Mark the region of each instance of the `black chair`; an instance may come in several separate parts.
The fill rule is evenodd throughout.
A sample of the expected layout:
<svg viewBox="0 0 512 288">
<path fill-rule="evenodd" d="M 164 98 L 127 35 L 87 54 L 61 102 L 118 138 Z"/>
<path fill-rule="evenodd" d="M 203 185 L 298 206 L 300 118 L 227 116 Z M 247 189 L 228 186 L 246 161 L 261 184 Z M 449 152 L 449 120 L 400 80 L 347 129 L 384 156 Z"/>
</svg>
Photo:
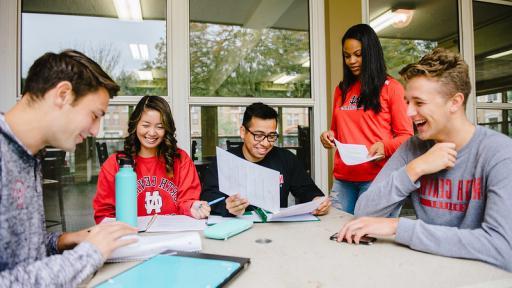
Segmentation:
<svg viewBox="0 0 512 288">
<path fill-rule="evenodd" d="M 100 166 L 105 162 L 108 157 L 108 153 L 107 146 L 105 142 L 102 143 L 96 142 L 96 146 L 98 158 L 100 165 Z"/>
<path fill-rule="evenodd" d="M 298 135 L 299 149 L 297 149 L 297 157 L 302 164 L 308 175 L 311 175 L 311 156 L 310 141 L 311 143 L 310 134 L 310 130 L 308 126 L 303 126 L 299 125 L 298 128 Z"/>
<path fill-rule="evenodd" d="M 199 160 L 198 159 L 197 155 L 196 157 L 197 149 L 197 141 L 195 140 L 192 141 L 191 150 L 191 157 L 193 161 Z"/>
<path fill-rule="evenodd" d="M 227 150 L 234 149 L 232 148 L 237 148 L 242 146 L 244 142 L 242 141 L 236 141 L 226 140 L 226 146 Z"/>
</svg>

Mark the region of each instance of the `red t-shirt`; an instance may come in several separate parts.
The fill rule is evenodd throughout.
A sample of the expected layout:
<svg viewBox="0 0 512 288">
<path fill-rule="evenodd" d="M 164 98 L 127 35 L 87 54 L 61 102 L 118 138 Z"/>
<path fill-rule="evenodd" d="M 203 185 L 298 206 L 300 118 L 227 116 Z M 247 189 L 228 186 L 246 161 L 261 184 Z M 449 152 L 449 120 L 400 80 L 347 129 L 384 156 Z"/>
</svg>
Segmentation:
<svg viewBox="0 0 512 288">
<path fill-rule="evenodd" d="M 164 158 L 158 159 L 156 156 L 147 158 L 137 156 L 134 158 L 135 162 L 135 170 L 137 177 L 137 202 L 138 216 L 143 216 L 157 214 L 167 215 L 174 214 L 178 214 L 191 216 L 190 209 L 193 202 L 199 199 L 201 188 L 198 175 L 193 162 L 184 150 L 178 149 L 181 158 L 175 158 L 174 163 L 174 175 L 170 179 L 166 171 Z M 119 169 L 115 153 L 106 160 L 102 166 L 98 177 L 97 190 L 96 194 L 93 200 L 94 216 L 96 223 L 100 223 L 105 217 L 115 218 L 115 175 Z"/>
<path fill-rule="evenodd" d="M 389 158 L 404 141 L 413 135 L 412 121 L 407 115 L 407 108 L 404 98 L 404 90 L 400 83 L 389 76 L 381 90 L 380 98 L 381 108 L 381 112 L 377 114 L 370 109 L 364 111 L 363 107 L 357 108 L 357 103 L 359 98 L 361 85 L 358 81 L 348 89 L 345 101 L 342 106 L 341 99 L 341 90 L 337 87 L 334 94 L 333 114 L 331 125 L 331 129 L 334 133 L 335 138 L 342 143 L 349 144 L 362 144 L 366 145 L 368 149 L 376 142 L 383 142 L 385 149 L 385 158 L 382 160 L 369 162 L 358 165 L 348 166 L 344 164 L 337 151 L 335 154 L 334 167 L 334 177 L 340 180 L 360 182 L 373 180 Z"/>
</svg>

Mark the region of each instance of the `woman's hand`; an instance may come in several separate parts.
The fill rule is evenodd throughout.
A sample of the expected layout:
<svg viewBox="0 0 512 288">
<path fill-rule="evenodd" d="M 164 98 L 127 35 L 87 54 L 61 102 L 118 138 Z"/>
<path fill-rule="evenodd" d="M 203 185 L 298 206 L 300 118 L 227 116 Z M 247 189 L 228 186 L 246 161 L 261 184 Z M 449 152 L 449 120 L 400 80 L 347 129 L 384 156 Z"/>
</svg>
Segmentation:
<svg viewBox="0 0 512 288">
<path fill-rule="evenodd" d="M 320 137 L 320 140 L 325 149 L 330 149 L 335 147 L 334 138 L 334 133 L 332 130 L 328 130 L 328 131 L 323 132 Z"/>
<path fill-rule="evenodd" d="M 206 201 L 195 201 L 192 205 L 190 211 L 193 218 L 200 219 L 207 218 L 210 214 L 211 208 Z"/>
<path fill-rule="evenodd" d="M 370 147 L 369 151 L 368 156 L 371 157 L 379 155 L 383 156 L 380 158 L 382 158 L 385 156 L 384 145 L 382 142 L 376 142 Z"/>
</svg>

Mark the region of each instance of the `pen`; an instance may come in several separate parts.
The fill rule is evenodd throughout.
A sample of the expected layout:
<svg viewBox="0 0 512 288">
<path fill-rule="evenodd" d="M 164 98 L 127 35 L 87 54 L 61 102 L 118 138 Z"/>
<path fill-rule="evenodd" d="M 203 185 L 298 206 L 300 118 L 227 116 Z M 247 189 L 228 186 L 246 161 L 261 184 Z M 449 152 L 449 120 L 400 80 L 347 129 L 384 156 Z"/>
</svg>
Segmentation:
<svg viewBox="0 0 512 288">
<path fill-rule="evenodd" d="M 227 197 L 221 197 L 212 201 L 208 202 L 209 207 L 210 206 L 219 202 L 225 199 Z"/>
</svg>

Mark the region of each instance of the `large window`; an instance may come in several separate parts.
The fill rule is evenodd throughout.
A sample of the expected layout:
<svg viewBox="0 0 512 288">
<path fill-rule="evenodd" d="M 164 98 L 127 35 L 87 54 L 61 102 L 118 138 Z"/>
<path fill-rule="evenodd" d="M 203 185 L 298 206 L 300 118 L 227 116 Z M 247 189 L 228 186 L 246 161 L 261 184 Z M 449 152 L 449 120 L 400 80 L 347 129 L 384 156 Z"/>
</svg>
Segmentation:
<svg viewBox="0 0 512 288">
<path fill-rule="evenodd" d="M 406 65 L 410 63 L 418 61 L 421 57 L 434 48 L 439 46 L 459 52 L 458 13 L 456 0 L 444 0 L 416 1 L 406 2 L 390 0 L 369 0 L 369 16 L 370 24 L 378 34 L 383 48 L 389 75 L 399 79 L 398 71 Z"/>
<path fill-rule="evenodd" d="M 214 0 L 199 0 L 190 2 L 190 78 L 191 96 L 268 97 L 311 98 L 308 0 L 268 1 L 236 1 Z"/>
<path fill-rule="evenodd" d="M 102 121 L 99 133 L 95 138 L 90 137 L 85 141 L 77 146 L 75 152 L 69 153 L 50 148 L 43 162 L 44 192 L 46 219 L 59 220 L 54 229 L 65 229 L 74 230 L 81 229 L 93 224 L 91 200 L 96 190 L 96 180 L 100 166 L 101 154 L 110 154 L 123 149 L 124 138 L 127 133 L 128 118 L 139 98 L 134 96 L 153 95 L 168 96 L 167 65 L 166 0 L 144 1 L 131 1 L 142 5 L 131 12 L 139 12 L 125 15 L 122 5 L 124 1 L 106 1 L 102 0 L 82 1 L 77 0 L 55 1 L 23 0 L 21 18 L 21 85 L 26 77 L 30 66 L 36 58 L 49 51 L 57 53 L 65 49 L 73 49 L 81 51 L 97 62 L 122 87 L 119 96 L 113 102 Z"/>
<path fill-rule="evenodd" d="M 477 106 L 477 120 L 478 124 L 483 125 L 500 132 L 512 136 L 511 124 L 512 102 L 512 38 L 504 35 L 508 35 L 512 29 L 512 2 L 508 5 L 473 1 L 474 44 L 475 58 L 476 93 L 477 97 L 476 108 Z"/>
</svg>

